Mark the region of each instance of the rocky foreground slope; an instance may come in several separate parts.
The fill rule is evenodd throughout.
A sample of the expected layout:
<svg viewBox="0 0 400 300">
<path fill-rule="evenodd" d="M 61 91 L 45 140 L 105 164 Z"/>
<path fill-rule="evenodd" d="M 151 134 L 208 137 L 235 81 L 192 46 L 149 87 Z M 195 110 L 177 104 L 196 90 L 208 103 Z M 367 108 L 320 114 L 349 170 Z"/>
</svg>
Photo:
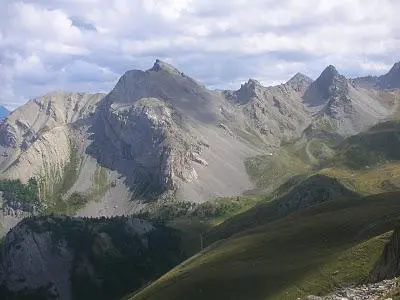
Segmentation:
<svg viewBox="0 0 400 300">
<path fill-rule="evenodd" d="M 180 237 L 176 231 L 165 227 L 155 226 L 148 222 L 139 219 L 122 217 L 110 219 L 84 219 L 64 217 L 27 218 L 7 234 L 0 248 L 0 299 L 108 299 L 119 299 L 126 294 L 143 286 L 164 273 L 183 260 L 183 254 L 180 243 Z"/>
<path fill-rule="evenodd" d="M 323 297 L 311 295 L 305 298 L 308 300 L 393 300 L 392 296 L 399 287 L 398 279 L 392 279 L 390 280 L 385 280 L 381 282 L 369 284 L 362 285 L 354 287 L 346 288 L 341 289 L 332 294 Z"/>
</svg>

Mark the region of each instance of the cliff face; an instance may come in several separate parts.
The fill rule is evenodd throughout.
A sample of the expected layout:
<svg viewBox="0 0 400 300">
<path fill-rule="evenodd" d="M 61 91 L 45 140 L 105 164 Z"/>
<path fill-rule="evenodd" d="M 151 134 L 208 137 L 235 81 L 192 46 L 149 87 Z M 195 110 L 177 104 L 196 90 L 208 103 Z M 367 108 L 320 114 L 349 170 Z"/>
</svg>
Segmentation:
<svg viewBox="0 0 400 300">
<path fill-rule="evenodd" d="M 378 282 L 387 279 L 392 279 L 400 275 L 400 229 L 398 226 L 394 231 L 390 240 L 385 247 L 382 254 L 380 258 L 373 269 L 370 273 L 368 279 L 369 282 Z"/>
<path fill-rule="evenodd" d="M 182 183 L 192 182 L 198 178 L 197 173 L 193 167 L 194 162 L 207 167 L 207 162 L 200 157 L 203 146 L 183 125 L 180 116 L 171 105 L 162 100 L 154 98 L 143 98 L 131 103 L 124 104 L 113 103 L 103 113 L 100 120 L 101 126 L 98 131 L 95 142 L 90 149 L 92 155 L 98 158 L 100 162 L 111 168 L 116 168 L 126 175 L 131 185 L 135 188 L 138 195 L 144 194 L 149 197 L 158 195 L 166 191 L 178 189 Z M 114 150 L 107 151 L 107 147 L 101 146 L 107 143 L 106 139 L 112 143 Z"/>
<path fill-rule="evenodd" d="M 178 233 L 171 229 L 154 226 L 148 222 L 133 218 L 101 219 L 78 219 L 62 217 L 27 218 L 8 233 L 1 247 L 0 266 L 0 298 L 15 297 L 23 297 L 29 295 L 39 295 L 45 299 L 90 299 L 118 299 L 122 296 L 139 288 L 151 280 L 169 270 L 183 259 Z"/>
</svg>

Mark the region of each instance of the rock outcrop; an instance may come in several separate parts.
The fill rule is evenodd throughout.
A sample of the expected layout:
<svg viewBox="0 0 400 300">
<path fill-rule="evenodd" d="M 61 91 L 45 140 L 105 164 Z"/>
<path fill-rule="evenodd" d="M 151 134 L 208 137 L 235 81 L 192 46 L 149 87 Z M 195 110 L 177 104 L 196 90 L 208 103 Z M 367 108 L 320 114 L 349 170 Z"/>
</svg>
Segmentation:
<svg viewBox="0 0 400 300">
<path fill-rule="evenodd" d="M 353 287 L 345 288 L 341 289 L 330 295 L 324 296 L 323 297 L 317 296 L 309 296 L 305 299 L 310 300 L 392 300 L 391 296 L 396 289 L 398 289 L 398 282 L 397 278 L 392 280 L 384 280 L 384 281 L 372 284 L 367 284 Z"/>
<path fill-rule="evenodd" d="M 380 258 L 373 269 L 370 273 L 368 279 L 369 282 L 378 282 L 387 279 L 392 279 L 400 275 L 400 229 L 398 226 L 394 231 L 390 240 L 386 245 Z"/>
<path fill-rule="evenodd" d="M 94 219 L 77 219 L 65 217 L 43 217 L 26 219 L 8 233 L 1 246 L 0 265 L 0 298 L 35 296 L 39 299 L 90 299 L 117 299 L 141 287 L 149 281 L 159 276 L 183 260 L 179 234 L 171 229 L 155 226 L 146 221 L 134 218 Z"/>
</svg>

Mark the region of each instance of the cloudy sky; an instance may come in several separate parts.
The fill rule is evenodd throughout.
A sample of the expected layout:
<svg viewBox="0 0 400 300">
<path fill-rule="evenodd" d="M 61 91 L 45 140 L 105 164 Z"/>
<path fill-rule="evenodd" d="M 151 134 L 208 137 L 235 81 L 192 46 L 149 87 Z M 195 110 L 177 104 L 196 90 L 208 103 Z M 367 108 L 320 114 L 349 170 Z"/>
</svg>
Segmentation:
<svg viewBox="0 0 400 300">
<path fill-rule="evenodd" d="M 259 80 L 266 85 L 284 82 L 299 71 L 315 78 L 327 64 L 334 64 L 342 74 L 349 76 L 385 73 L 395 61 L 400 61 L 400 20 L 398 16 L 400 1 L 396 0 L 250 0 L 0 0 L 0 102 L 10 108 L 14 108 L 29 99 L 54 90 L 83 91 L 109 91 L 118 79 L 127 69 L 149 69 L 157 57 L 173 64 L 184 72 L 212 88 L 239 88 L 240 83 L 251 77 Z"/>
</svg>

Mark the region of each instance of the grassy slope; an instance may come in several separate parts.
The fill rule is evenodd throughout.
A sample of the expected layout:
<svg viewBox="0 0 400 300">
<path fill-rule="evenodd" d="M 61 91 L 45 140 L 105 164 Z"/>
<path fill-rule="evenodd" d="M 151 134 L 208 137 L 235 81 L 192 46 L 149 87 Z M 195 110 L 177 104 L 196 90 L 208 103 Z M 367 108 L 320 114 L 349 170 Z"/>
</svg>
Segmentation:
<svg viewBox="0 0 400 300">
<path fill-rule="evenodd" d="M 272 156 L 260 156 L 252 158 L 246 161 L 246 169 L 250 177 L 256 184 L 259 189 L 264 193 L 270 193 L 274 191 L 282 184 L 290 178 L 299 174 L 308 173 L 311 169 L 309 164 L 296 155 L 290 148 L 286 149 L 283 149 Z"/>
<path fill-rule="evenodd" d="M 348 187 L 360 193 L 366 194 L 375 194 L 390 191 L 398 190 L 400 186 L 400 151 L 400 124 L 396 121 L 391 121 L 376 125 L 366 132 L 350 137 L 337 147 L 335 157 L 318 173 L 338 178 Z"/>
<path fill-rule="evenodd" d="M 326 176 L 316 175 L 308 178 L 302 181 L 291 189 L 285 194 L 281 197 L 271 202 L 262 202 L 248 210 L 229 219 L 220 225 L 210 229 L 205 236 L 207 245 L 219 240 L 233 235 L 233 234 L 275 221 L 284 217 L 294 212 L 304 210 L 312 206 L 322 202 L 335 200 L 342 197 L 357 197 L 358 195 L 344 186 L 337 180 Z"/>
<path fill-rule="evenodd" d="M 292 215 L 286 218 L 218 242 L 179 266 L 129 300 L 206 299 L 294 299 L 310 294 L 323 294 L 329 292 L 333 287 L 356 282 L 363 279 L 380 254 L 387 237 L 381 235 L 391 230 L 400 217 L 400 193 L 390 193 L 356 199 L 334 201 L 316 206 L 305 212 Z"/>
<path fill-rule="evenodd" d="M 400 123 L 393 121 L 389 121 L 377 125 L 367 131 L 351 137 L 347 139 L 338 147 L 336 155 L 334 159 L 336 165 L 341 165 L 353 169 L 361 169 L 368 167 L 377 166 L 392 161 L 396 161 L 400 160 L 400 153 L 398 150 L 400 147 Z"/>
<path fill-rule="evenodd" d="M 356 170 L 347 168 L 334 167 L 323 169 L 317 173 L 337 178 L 347 187 L 355 191 L 366 195 L 375 194 L 397 190 L 400 188 L 400 163 L 396 162 L 392 162 L 373 168 L 360 170 Z"/>
</svg>

